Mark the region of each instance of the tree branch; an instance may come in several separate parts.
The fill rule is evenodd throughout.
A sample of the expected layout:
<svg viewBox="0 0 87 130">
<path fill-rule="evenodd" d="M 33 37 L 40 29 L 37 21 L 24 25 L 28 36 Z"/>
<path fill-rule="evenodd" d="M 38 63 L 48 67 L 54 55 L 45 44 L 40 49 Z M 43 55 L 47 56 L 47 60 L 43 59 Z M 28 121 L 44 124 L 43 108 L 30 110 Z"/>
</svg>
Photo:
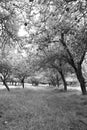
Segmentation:
<svg viewBox="0 0 87 130">
<path fill-rule="evenodd" d="M 84 59 L 86 53 L 86 49 L 83 53 L 83 54 L 79 63 L 81 65 Z"/>
<path fill-rule="evenodd" d="M 66 44 L 64 40 L 64 33 L 61 33 L 61 40 L 60 40 L 62 44 L 65 48 L 69 56 L 69 59 L 67 56 L 66 58 L 69 64 L 73 65 L 74 67 L 75 65 L 75 64 L 71 53 Z"/>
</svg>

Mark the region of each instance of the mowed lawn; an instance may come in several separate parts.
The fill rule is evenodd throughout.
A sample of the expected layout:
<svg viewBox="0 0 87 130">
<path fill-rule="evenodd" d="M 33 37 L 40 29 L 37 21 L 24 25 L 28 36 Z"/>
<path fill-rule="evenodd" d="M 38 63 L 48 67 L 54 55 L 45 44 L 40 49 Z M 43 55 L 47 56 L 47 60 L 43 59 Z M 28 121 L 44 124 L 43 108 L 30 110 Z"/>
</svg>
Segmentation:
<svg viewBox="0 0 87 130">
<path fill-rule="evenodd" d="M 87 96 L 83 96 L 79 94 L 73 90 L 73 92 L 69 90 L 66 94 L 65 92 L 55 89 L 54 90 L 50 89 L 39 89 L 35 90 L 26 88 L 27 89 L 23 89 L 17 88 L 15 89 L 11 89 L 10 93 L 9 91 L 8 93 L 7 90 L 0 90 L 0 130 L 87 130 Z"/>
</svg>

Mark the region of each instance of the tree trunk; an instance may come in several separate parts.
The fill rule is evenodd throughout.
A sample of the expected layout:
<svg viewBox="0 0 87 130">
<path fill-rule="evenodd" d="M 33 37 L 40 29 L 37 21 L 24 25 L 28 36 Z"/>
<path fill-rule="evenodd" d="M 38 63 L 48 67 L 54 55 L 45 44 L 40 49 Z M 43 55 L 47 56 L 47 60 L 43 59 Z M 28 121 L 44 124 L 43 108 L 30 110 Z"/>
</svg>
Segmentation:
<svg viewBox="0 0 87 130">
<path fill-rule="evenodd" d="M 22 86 L 24 89 L 24 82 L 22 82 Z"/>
<path fill-rule="evenodd" d="M 6 79 L 1 78 L 1 79 L 3 83 L 4 86 L 5 84 L 5 86 L 9 92 L 10 90 L 5 80 Z"/>
<path fill-rule="evenodd" d="M 15 86 L 17 86 L 17 82 L 15 80 Z"/>
<path fill-rule="evenodd" d="M 80 68 L 79 66 L 77 70 L 75 70 L 76 75 L 81 87 L 82 94 L 85 95 L 86 93 L 86 89 L 85 80 L 82 74 L 81 65 Z"/>
<path fill-rule="evenodd" d="M 60 73 L 64 86 L 64 90 L 67 91 L 67 84 L 64 76 L 62 72 L 63 71 L 58 72 Z"/>
<path fill-rule="evenodd" d="M 21 82 L 23 89 L 24 87 L 24 79 L 22 79 Z"/>
<path fill-rule="evenodd" d="M 68 48 L 66 44 L 64 36 L 66 35 L 63 33 L 61 33 L 61 42 L 62 44 L 65 48 L 68 54 L 70 59 L 67 58 L 68 63 L 74 68 L 76 75 L 81 87 L 82 93 L 84 96 L 86 93 L 86 89 L 85 80 L 82 74 L 81 66 L 85 56 L 87 48 L 87 43 L 85 47 L 86 48 L 83 52 L 83 55 L 82 55 L 79 63 L 77 63 L 77 68 L 74 61 L 74 56 L 73 58 L 72 54 Z"/>
</svg>

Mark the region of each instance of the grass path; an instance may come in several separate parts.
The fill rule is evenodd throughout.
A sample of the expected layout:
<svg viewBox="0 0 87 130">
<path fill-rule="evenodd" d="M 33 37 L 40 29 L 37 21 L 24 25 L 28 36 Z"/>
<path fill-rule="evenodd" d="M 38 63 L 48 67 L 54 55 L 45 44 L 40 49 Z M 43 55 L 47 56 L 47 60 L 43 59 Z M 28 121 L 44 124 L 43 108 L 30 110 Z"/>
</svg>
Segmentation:
<svg viewBox="0 0 87 130">
<path fill-rule="evenodd" d="M 23 89 L 18 88 L 16 89 L 11 89 L 11 91 L 10 93 L 5 90 L 1 90 L 0 93 L 0 130 L 87 130 L 87 96 L 77 95 L 77 92 L 68 91 L 67 94 L 64 92 L 57 90 L 51 90 L 53 89 L 48 90 L 38 89 L 37 91 L 33 89 L 27 89 L 27 88 L 23 90 Z"/>
</svg>

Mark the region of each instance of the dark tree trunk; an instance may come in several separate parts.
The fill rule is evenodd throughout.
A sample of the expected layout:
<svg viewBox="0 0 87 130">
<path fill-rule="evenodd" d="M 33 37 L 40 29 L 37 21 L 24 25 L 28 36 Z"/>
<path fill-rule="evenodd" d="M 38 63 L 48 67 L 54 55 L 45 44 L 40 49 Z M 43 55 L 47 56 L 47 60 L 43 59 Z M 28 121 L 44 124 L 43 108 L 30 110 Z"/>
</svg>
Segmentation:
<svg viewBox="0 0 87 130">
<path fill-rule="evenodd" d="M 67 84 L 63 73 L 61 72 L 63 71 L 58 72 L 60 73 L 64 86 L 64 90 L 67 91 Z"/>
<path fill-rule="evenodd" d="M 17 82 L 15 80 L 15 86 L 17 86 Z"/>
<path fill-rule="evenodd" d="M 77 67 L 76 67 L 73 56 L 72 55 L 72 54 L 68 48 L 64 39 L 65 34 L 63 33 L 61 33 L 61 42 L 62 44 L 65 48 L 70 58 L 70 59 L 67 58 L 68 63 L 74 68 L 76 75 L 81 87 L 82 93 L 84 96 L 86 93 L 86 89 L 85 80 L 82 74 L 82 71 L 81 66 L 85 56 L 87 48 L 87 44 L 86 44 L 84 52 L 83 50 L 83 55 L 82 55 L 79 63 L 77 63 Z"/>
<path fill-rule="evenodd" d="M 5 86 L 9 92 L 10 90 L 5 80 L 6 79 L 1 78 L 1 79 L 3 83 L 4 86 L 5 84 Z"/>
<path fill-rule="evenodd" d="M 23 89 L 24 87 L 24 79 L 22 79 L 21 82 Z"/>
<path fill-rule="evenodd" d="M 75 70 L 76 75 L 81 87 L 81 90 L 83 95 L 87 94 L 86 91 L 85 79 L 84 78 L 82 74 L 81 66 L 79 66 L 78 69 Z"/>
<path fill-rule="evenodd" d="M 24 89 L 24 82 L 22 82 L 22 86 Z"/>
</svg>

